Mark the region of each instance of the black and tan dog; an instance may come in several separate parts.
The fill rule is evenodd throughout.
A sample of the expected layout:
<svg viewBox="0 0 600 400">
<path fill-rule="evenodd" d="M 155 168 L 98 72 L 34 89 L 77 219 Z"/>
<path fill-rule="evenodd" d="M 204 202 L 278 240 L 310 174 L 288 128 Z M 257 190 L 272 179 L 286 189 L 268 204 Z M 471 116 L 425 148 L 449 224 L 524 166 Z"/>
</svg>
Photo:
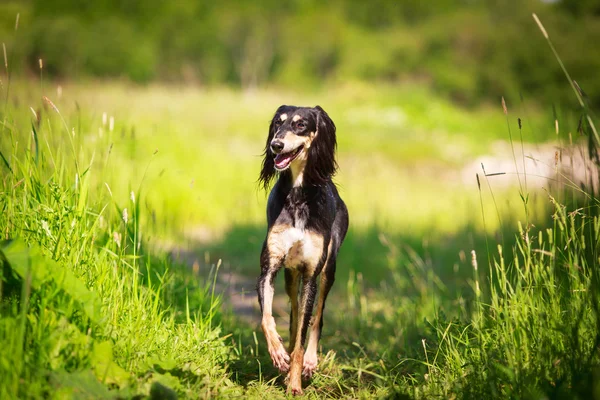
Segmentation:
<svg viewBox="0 0 600 400">
<path fill-rule="evenodd" d="M 267 189 L 278 171 L 279 177 L 269 196 L 267 210 L 268 232 L 264 242 L 260 260 L 261 272 L 257 285 L 258 294 L 262 315 L 262 326 L 273 363 L 282 372 L 288 372 L 288 390 L 294 394 L 302 394 L 301 374 L 310 379 L 317 366 L 317 350 L 323 324 L 323 310 L 327 296 L 334 282 L 337 254 L 348 229 L 348 211 L 331 179 L 338 167 L 335 160 L 336 138 L 336 127 L 322 107 L 307 107 L 281 106 L 277 110 L 270 125 L 259 182 Z M 290 344 L 287 352 L 277 331 L 272 312 L 275 276 L 281 267 L 285 267 L 285 287 L 291 302 Z M 320 287 L 314 319 L 310 323 L 317 290 L 317 281 L 320 274 Z M 310 325 L 310 337 L 305 351 L 304 346 Z"/>
</svg>

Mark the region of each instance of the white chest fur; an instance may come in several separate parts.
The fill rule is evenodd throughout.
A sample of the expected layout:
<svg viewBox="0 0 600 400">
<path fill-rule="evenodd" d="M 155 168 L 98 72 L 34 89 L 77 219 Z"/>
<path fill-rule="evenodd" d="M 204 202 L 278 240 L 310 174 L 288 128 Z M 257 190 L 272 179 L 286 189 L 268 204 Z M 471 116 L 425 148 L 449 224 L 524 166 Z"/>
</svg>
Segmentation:
<svg viewBox="0 0 600 400">
<path fill-rule="evenodd" d="M 289 226 L 274 229 L 270 232 L 268 242 L 269 250 L 273 256 L 280 260 L 283 260 L 283 264 L 286 268 L 293 269 L 304 267 L 308 269 L 314 269 L 317 265 L 323 253 L 323 236 L 313 231 Z"/>
</svg>

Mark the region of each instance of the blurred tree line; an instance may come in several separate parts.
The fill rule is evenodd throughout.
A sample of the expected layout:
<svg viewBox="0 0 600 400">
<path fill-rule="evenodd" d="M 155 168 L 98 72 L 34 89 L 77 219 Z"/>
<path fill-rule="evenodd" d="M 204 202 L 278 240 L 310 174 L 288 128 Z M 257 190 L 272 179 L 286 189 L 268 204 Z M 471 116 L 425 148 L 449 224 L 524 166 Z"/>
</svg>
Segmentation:
<svg viewBox="0 0 600 400">
<path fill-rule="evenodd" d="M 600 104 L 600 79 L 595 79 L 600 67 L 600 0 L 369 0 L 333 0 L 326 2 L 314 0 L 205 1 L 191 0 L 4 0 L 0 5 L 0 41 L 5 42 L 12 53 L 12 70 L 38 74 L 38 58 L 43 58 L 45 74 L 60 79 L 78 79 L 88 77 L 118 77 L 140 82 L 157 80 L 207 84 L 232 84 L 246 88 L 268 84 L 302 87 L 352 80 L 390 82 L 415 81 L 432 86 L 436 90 L 468 106 L 486 99 L 498 99 L 500 95 L 517 100 L 521 93 L 528 97 L 558 99 L 569 89 L 559 67 L 531 16 L 534 11 L 540 16 L 568 69 L 595 105 Z M 20 27 L 15 37 L 14 26 L 16 13 L 20 13 Z"/>
</svg>

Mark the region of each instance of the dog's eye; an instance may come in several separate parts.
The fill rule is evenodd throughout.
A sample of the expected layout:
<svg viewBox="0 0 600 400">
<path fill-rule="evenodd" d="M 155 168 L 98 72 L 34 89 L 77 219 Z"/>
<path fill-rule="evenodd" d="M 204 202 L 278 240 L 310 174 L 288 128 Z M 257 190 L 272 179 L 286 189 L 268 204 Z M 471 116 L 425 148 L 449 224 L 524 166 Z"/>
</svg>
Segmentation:
<svg viewBox="0 0 600 400">
<path fill-rule="evenodd" d="M 279 127 L 281 126 L 283 122 L 279 119 L 277 119 L 276 121 L 275 119 L 274 125 L 275 127 Z"/>
<path fill-rule="evenodd" d="M 306 124 L 302 121 L 298 121 L 296 125 L 297 129 L 298 129 L 302 130 L 306 128 Z"/>
</svg>

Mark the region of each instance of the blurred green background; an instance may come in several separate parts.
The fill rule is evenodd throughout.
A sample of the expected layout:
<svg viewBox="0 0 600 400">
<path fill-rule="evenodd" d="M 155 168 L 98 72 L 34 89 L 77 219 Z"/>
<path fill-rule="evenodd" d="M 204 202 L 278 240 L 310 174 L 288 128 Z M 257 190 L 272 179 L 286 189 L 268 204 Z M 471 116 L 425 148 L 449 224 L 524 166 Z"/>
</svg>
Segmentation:
<svg viewBox="0 0 600 400">
<path fill-rule="evenodd" d="M 20 238 L 71 271 L 102 300 L 102 315 L 111 317 L 90 335 L 85 319 L 69 332 L 61 321 L 72 313 L 77 301 L 48 285 L 33 288 L 32 309 L 0 306 L 0 347 L 25 349 L 0 355 L 0 397 L 51 397 L 57 388 L 78 389 L 82 380 L 122 390 L 120 398 L 152 394 L 150 383 L 159 382 L 188 398 L 227 396 L 281 398 L 285 396 L 259 331 L 255 285 L 265 227 L 266 194 L 256 185 L 270 119 L 279 104 L 321 105 L 337 124 L 339 170 L 334 179 L 350 212 L 350 231 L 339 255 L 336 279 L 326 314 L 320 371 L 307 389 L 313 398 L 544 398 L 569 398 L 577 390 L 585 400 L 596 386 L 600 325 L 596 290 L 600 277 L 587 274 L 598 261 L 597 147 L 591 120 L 600 103 L 600 2 L 596 0 L 419 0 L 327 1 L 0 0 L 0 174 L 0 239 Z M 538 14 L 570 74 L 583 90 L 586 105 L 581 104 L 531 13 Z M 282 279 L 276 282 L 275 312 L 282 336 L 290 316 Z M 112 358 L 123 370 L 106 380 L 106 365 Z M 95 376 L 72 376 L 93 366 Z M 91 353 L 88 336 L 101 345 Z M 83 342 L 77 355 L 69 346 Z M 198 343 L 211 343 L 198 354 Z M 75 380 L 55 383 L 56 376 Z"/>
<path fill-rule="evenodd" d="M 6 99 L 12 99 L 17 126 L 27 127 L 35 111 L 40 135 L 48 134 L 51 145 L 68 149 L 72 140 L 56 133 L 64 129 L 43 95 L 56 105 L 70 130 L 82 165 L 90 159 L 105 166 L 91 178 L 103 193 L 107 186 L 116 202 L 128 199 L 130 191 L 140 187 L 145 199 L 142 222 L 161 247 L 185 246 L 195 254 L 209 253 L 211 261 L 222 258 L 225 266 L 254 276 L 264 230 L 265 195 L 256 186 L 268 121 L 279 104 L 322 105 L 337 123 L 340 171 L 335 179 L 351 213 L 351 245 L 340 255 L 344 273 L 364 272 L 368 283 L 377 284 L 389 275 L 386 250 L 380 234 L 432 258 L 432 264 L 441 274 L 452 275 L 460 255 L 482 244 L 484 234 L 511 244 L 517 221 L 526 219 L 520 194 L 531 191 L 531 216 L 542 216 L 534 222 L 541 227 L 548 223 L 546 190 L 561 178 L 554 162 L 554 150 L 568 145 L 586 133 L 580 122 L 576 98 L 532 16 L 534 11 L 543 21 L 571 74 L 595 106 L 600 103 L 600 55 L 591 44 L 600 41 L 600 7 L 596 1 L 475 1 L 334 1 L 325 3 L 311 0 L 253 2 L 230 0 L 220 2 L 137 0 L 116 1 L 20 0 L 0 4 L 0 36 L 7 49 L 8 71 L 3 77 Z M 489 172 L 507 173 L 489 178 L 480 193 L 475 174 L 483 176 L 482 163 Z M 521 187 L 515 170 L 552 179 L 533 180 Z M 0 149 L 9 149 L 9 136 L 0 137 Z M 503 114 L 500 98 L 505 97 L 510 115 Z M 533 162 L 525 157 L 542 158 Z"/>
<path fill-rule="evenodd" d="M 237 0 L 210 1 L 112 0 L 4 0 L 0 6 L 0 35 L 9 47 L 13 44 L 14 16 L 19 13 L 23 28 L 13 49 L 13 70 L 37 75 L 38 58 L 44 58 L 47 74 L 57 79 L 122 78 L 141 83 L 156 80 L 204 85 L 223 84 L 246 88 L 273 85 L 295 88 L 317 87 L 326 82 L 360 81 L 393 83 L 410 81 L 431 87 L 437 92 L 466 106 L 472 106 L 487 100 L 497 101 L 500 95 L 516 102 L 523 93 L 527 98 L 558 99 L 570 90 L 564 83 L 562 73 L 530 16 L 536 11 L 546 26 L 570 71 L 595 105 L 600 103 L 600 80 L 595 78 L 600 67 L 600 52 L 594 50 L 600 38 L 600 3 L 594 0 L 522 1 L 498 0 L 366 1 L 266 0 L 252 2 Z"/>
</svg>

